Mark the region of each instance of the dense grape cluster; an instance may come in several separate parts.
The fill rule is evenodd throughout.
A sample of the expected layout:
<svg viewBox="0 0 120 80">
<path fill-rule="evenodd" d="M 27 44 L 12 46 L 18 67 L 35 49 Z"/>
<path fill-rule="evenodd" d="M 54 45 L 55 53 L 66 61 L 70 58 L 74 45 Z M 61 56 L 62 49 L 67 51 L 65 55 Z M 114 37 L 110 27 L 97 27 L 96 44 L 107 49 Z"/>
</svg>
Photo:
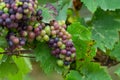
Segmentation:
<svg viewBox="0 0 120 80">
<path fill-rule="evenodd" d="M 76 54 L 76 50 L 74 46 L 73 47 L 73 43 L 71 39 L 71 35 L 65 30 L 66 26 L 64 22 L 64 21 L 58 23 L 57 21 L 52 21 L 51 24 L 51 36 L 49 42 L 49 46 L 52 47 L 52 55 L 57 56 L 55 57 L 59 59 L 57 62 L 59 66 L 62 66 L 69 67 L 70 63 L 74 61 L 75 59 Z"/>
<path fill-rule="evenodd" d="M 0 25 L 3 28 L 7 29 L 8 32 L 6 36 L 6 39 L 8 43 L 8 47 L 7 50 L 11 51 L 11 52 L 17 49 L 20 49 L 24 47 L 25 45 L 25 47 L 29 44 L 36 42 L 34 41 L 38 41 L 42 42 L 44 41 L 48 43 L 48 44 L 52 49 L 52 55 L 59 59 L 58 60 L 57 62 L 59 66 L 62 66 L 69 67 L 70 63 L 74 61 L 76 56 L 75 54 L 76 50 L 74 47 L 73 43 L 71 39 L 71 35 L 66 31 L 66 26 L 64 21 L 56 22 L 58 21 L 51 21 L 49 24 L 45 25 L 46 24 L 42 22 L 43 17 L 42 16 L 42 10 L 37 8 L 37 0 L 0 0 Z M 52 5 L 48 4 L 47 3 L 46 7 L 50 7 L 50 9 L 53 9 L 54 7 Z"/>
<path fill-rule="evenodd" d="M 23 22 L 21 21 L 26 21 L 30 20 L 31 16 L 35 14 L 36 11 L 35 11 L 37 7 L 37 0 L 1 0 L 0 3 L 0 25 L 1 25 L 8 28 L 17 28 L 21 26 L 19 24 Z"/>
</svg>

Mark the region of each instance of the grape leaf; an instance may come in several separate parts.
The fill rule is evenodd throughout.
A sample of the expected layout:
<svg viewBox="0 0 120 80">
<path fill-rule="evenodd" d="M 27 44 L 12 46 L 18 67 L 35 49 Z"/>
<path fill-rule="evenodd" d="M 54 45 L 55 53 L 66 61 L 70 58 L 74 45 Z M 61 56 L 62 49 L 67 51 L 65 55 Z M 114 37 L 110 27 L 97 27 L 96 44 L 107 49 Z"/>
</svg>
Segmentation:
<svg viewBox="0 0 120 80">
<path fill-rule="evenodd" d="M 58 16 L 55 18 L 58 20 L 66 20 L 67 16 L 67 10 L 69 5 L 67 4 L 65 5 L 64 5 L 63 9 L 60 10 Z"/>
<path fill-rule="evenodd" d="M 100 9 L 99 9 L 95 12 L 92 22 L 93 20 L 93 27 L 92 36 L 95 41 L 96 39 L 96 47 L 100 48 L 102 51 L 106 52 L 106 48 L 110 50 L 114 48 L 114 44 L 119 41 L 119 36 L 118 32 L 120 29 L 120 21 L 119 21 L 120 19 L 116 17 L 116 13 L 115 12 L 111 12 L 107 11 L 106 12 Z"/>
<path fill-rule="evenodd" d="M 117 74 L 120 78 L 120 65 L 118 69 L 117 67 L 117 70 L 113 73 Z"/>
<path fill-rule="evenodd" d="M 91 59 L 95 56 L 96 52 L 96 48 L 93 46 L 94 44 L 91 40 L 91 34 L 90 30 L 86 27 L 82 25 L 78 22 L 75 22 L 69 26 L 67 30 L 68 30 L 68 32 L 72 35 L 72 39 L 74 43 L 76 49 L 77 57 L 78 60 L 81 59 L 85 58 L 83 59 L 89 59 L 90 58 Z M 88 57 L 89 55 L 89 58 Z"/>
<path fill-rule="evenodd" d="M 120 9 L 119 2 L 120 4 L 120 0 L 108 0 L 110 1 L 106 0 L 81 0 L 87 7 L 90 11 L 94 13 L 96 11 L 97 7 L 100 7 L 105 10 L 113 10 Z"/>
<path fill-rule="evenodd" d="M 118 61 L 120 61 L 120 52 L 119 54 L 120 48 L 120 41 L 117 45 L 116 43 L 114 49 L 110 52 L 109 56 L 116 59 Z"/>
<path fill-rule="evenodd" d="M 82 75 L 78 72 L 79 71 L 71 70 L 69 74 L 68 73 L 65 79 L 66 80 L 83 80 L 82 77 Z"/>
<path fill-rule="evenodd" d="M 37 8 L 42 10 L 42 11 L 43 20 L 42 21 L 46 23 L 48 23 L 52 20 L 54 20 L 54 16 L 52 16 L 53 11 L 51 11 L 47 8 L 41 7 Z"/>
<path fill-rule="evenodd" d="M 0 37 L 0 47 L 5 48 L 7 46 L 7 42 L 5 38 L 4 37 Z"/>
<path fill-rule="evenodd" d="M 36 60 L 41 62 L 40 63 L 40 64 L 45 73 L 49 73 L 55 70 L 56 71 L 61 73 L 63 69 L 60 67 L 59 68 L 57 64 L 56 63 L 57 59 L 53 56 L 51 55 L 51 51 L 47 44 L 45 43 L 38 43 L 37 48 L 36 46 L 35 52 Z"/>
<path fill-rule="evenodd" d="M 6 61 L 8 58 L 8 56 L 4 54 L 1 54 L 0 57 L 0 65 L 2 62 L 6 62 Z"/>
<path fill-rule="evenodd" d="M 4 52 L 6 51 L 2 48 L 0 48 L 0 51 L 1 53 Z"/>
<path fill-rule="evenodd" d="M 91 62 L 84 62 L 84 63 L 80 69 L 80 72 L 85 75 L 83 76 L 87 79 L 84 80 L 104 80 L 102 79 L 107 80 L 113 80 L 111 78 L 106 71 L 105 68 L 101 67 L 99 64 Z M 97 74 L 96 75 L 96 73 L 97 73 Z M 94 76 L 94 77 L 93 78 L 93 76 Z"/>
<path fill-rule="evenodd" d="M 6 61 L 1 63 L 0 66 L 0 77 L 4 77 L 3 78 L 8 76 L 10 74 L 16 74 L 18 70 L 17 66 L 11 58 L 12 57 L 8 57 Z"/>
<path fill-rule="evenodd" d="M 55 3 L 53 4 L 56 8 L 58 12 L 58 16 L 56 16 L 56 19 L 59 20 L 66 20 L 67 18 L 67 12 L 68 8 L 72 6 L 72 0 L 59 0 L 58 3 Z"/>
<path fill-rule="evenodd" d="M 30 63 L 30 60 L 25 58 L 23 58 L 17 57 L 19 58 L 13 57 L 13 59 L 16 64 L 18 68 L 18 72 L 15 74 L 14 75 L 10 74 L 8 75 L 8 79 L 11 80 L 23 80 L 24 76 L 31 71 L 32 67 Z M 13 76 L 14 76 L 14 77 L 13 78 Z"/>
<path fill-rule="evenodd" d="M 104 68 L 100 67 L 100 65 L 92 62 L 84 62 L 82 66 L 81 66 L 79 71 L 81 72 L 76 71 L 72 71 L 74 70 L 70 71 L 70 72 L 69 75 L 68 73 L 65 80 L 112 80 L 110 76 L 108 74 Z"/>
</svg>

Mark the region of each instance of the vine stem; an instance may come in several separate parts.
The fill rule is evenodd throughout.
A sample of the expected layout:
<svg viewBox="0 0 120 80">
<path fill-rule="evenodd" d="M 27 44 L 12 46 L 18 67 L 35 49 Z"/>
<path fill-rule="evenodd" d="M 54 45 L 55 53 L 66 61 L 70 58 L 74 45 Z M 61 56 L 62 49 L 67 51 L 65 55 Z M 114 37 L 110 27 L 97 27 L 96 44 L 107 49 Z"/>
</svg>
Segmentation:
<svg viewBox="0 0 120 80">
<path fill-rule="evenodd" d="M 35 58 L 34 56 L 30 56 L 22 55 L 20 54 L 32 54 L 33 52 L 33 50 L 18 50 L 20 51 L 16 50 L 16 51 L 8 52 L 1 52 L 0 54 L 5 54 L 11 56 L 13 55 L 21 57 L 22 57 Z"/>
</svg>

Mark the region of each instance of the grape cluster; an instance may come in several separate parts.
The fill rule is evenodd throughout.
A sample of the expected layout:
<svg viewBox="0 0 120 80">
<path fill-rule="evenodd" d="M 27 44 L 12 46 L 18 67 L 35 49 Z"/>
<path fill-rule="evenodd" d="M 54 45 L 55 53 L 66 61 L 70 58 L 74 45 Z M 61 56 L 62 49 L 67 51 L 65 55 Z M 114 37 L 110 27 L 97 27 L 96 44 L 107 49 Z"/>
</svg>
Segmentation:
<svg viewBox="0 0 120 80">
<path fill-rule="evenodd" d="M 51 23 L 51 36 L 49 42 L 49 46 L 52 47 L 52 55 L 54 55 L 57 59 L 58 57 L 58 61 L 57 62 L 59 66 L 69 67 L 70 63 L 74 61 L 75 59 L 76 54 L 76 50 L 71 39 L 71 35 L 65 30 L 66 28 L 66 26 L 63 20 L 62 22 L 53 21 Z"/>
<path fill-rule="evenodd" d="M 4 27 L 2 28 L 6 28 L 8 29 L 8 33 L 6 37 L 9 47 L 8 49 L 11 51 L 15 50 L 17 48 L 21 48 L 23 46 L 28 42 L 30 42 L 34 41 L 35 37 L 39 35 L 40 34 L 40 30 L 42 30 L 42 25 L 37 22 L 42 20 L 42 11 L 39 9 L 37 9 L 37 2 L 38 4 L 37 0 L 0 0 L 0 26 Z"/>
<path fill-rule="evenodd" d="M 12 52 L 13 51 L 17 49 L 20 49 L 25 46 L 25 47 L 29 44 L 36 42 L 34 41 L 38 41 L 42 42 L 44 41 L 48 43 L 48 44 L 52 49 L 52 55 L 59 59 L 58 60 L 57 62 L 59 66 L 69 67 L 71 62 L 73 62 L 75 59 L 76 54 L 76 50 L 74 47 L 73 43 L 71 39 L 71 35 L 66 31 L 66 26 L 64 21 L 62 21 L 58 22 L 54 20 L 50 22 L 50 23 L 46 25 L 46 24 L 42 22 L 43 17 L 42 16 L 42 10 L 37 8 L 37 0 L 0 0 L 0 27 L 1 25 L 3 29 L 4 28 L 8 30 L 8 32 L 6 36 L 6 39 L 8 43 L 8 47 L 7 49 Z M 45 7 L 47 7 L 51 6 L 50 10 L 51 9 L 54 8 L 50 5 L 49 4 Z"/>
<path fill-rule="evenodd" d="M 20 27 L 19 24 L 19 23 L 23 21 L 27 21 L 30 20 L 31 16 L 34 14 L 35 14 L 36 11 L 35 11 L 37 7 L 37 0 L 1 0 L 0 3 L 0 25 L 1 25 L 8 28 L 16 28 Z"/>
</svg>

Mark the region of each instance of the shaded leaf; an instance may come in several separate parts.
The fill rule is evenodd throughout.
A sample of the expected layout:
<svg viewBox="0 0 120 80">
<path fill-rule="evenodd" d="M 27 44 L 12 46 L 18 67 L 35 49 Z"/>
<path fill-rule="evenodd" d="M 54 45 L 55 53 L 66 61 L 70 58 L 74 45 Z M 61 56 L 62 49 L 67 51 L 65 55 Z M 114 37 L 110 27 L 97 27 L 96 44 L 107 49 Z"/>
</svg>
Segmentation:
<svg viewBox="0 0 120 80">
<path fill-rule="evenodd" d="M 84 1 L 84 3 L 91 12 L 94 13 L 96 11 L 97 7 L 100 7 L 105 10 L 113 10 L 120 9 L 119 2 L 120 4 L 120 0 L 108 0 L 110 1 L 106 0 L 81 0 L 83 3 Z"/>
<path fill-rule="evenodd" d="M 82 77 L 82 75 L 78 72 L 79 71 L 71 70 L 69 74 L 68 73 L 65 79 L 66 80 L 83 80 Z"/>
<path fill-rule="evenodd" d="M 82 25 L 78 22 L 76 22 L 72 24 L 68 27 L 68 32 L 72 35 L 72 39 L 74 43 L 76 49 L 77 57 L 75 57 L 79 60 L 80 59 L 90 59 L 90 60 L 94 57 L 96 53 L 96 48 L 92 45 L 94 45 L 94 42 L 91 41 L 91 34 L 90 30 L 86 27 Z"/>
<path fill-rule="evenodd" d="M 115 46 L 113 50 L 111 51 L 109 55 L 110 55 L 110 57 L 114 58 L 118 61 L 120 61 L 120 41 L 117 45 L 116 43 Z"/>
<path fill-rule="evenodd" d="M 45 43 L 38 43 L 37 48 L 36 46 L 35 52 L 36 60 L 41 62 L 40 63 L 40 64 L 45 73 L 49 73 L 54 71 L 55 69 L 56 71 L 61 73 L 62 69 L 63 68 L 59 67 L 58 66 L 56 63 L 57 59 L 53 56 L 51 55 L 51 51 L 47 44 Z"/>
<path fill-rule="evenodd" d="M 32 68 L 31 63 L 30 65 L 30 60 L 25 58 L 22 58 L 18 57 L 20 58 L 13 57 L 14 62 L 15 60 L 16 65 L 18 68 L 18 72 L 15 74 L 14 75 L 10 74 L 8 77 L 9 80 L 23 80 L 24 76 L 30 72 Z M 14 77 L 13 78 L 13 76 L 14 76 Z"/>
<path fill-rule="evenodd" d="M 105 12 L 99 9 L 98 9 L 95 14 L 93 18 L 93 27 L 92 36 L 95 41 L 96 39 L 96 47 L 100 48 L 101 50 L 105 52 L 106 50 L 106 48 L 110 50 L 114 48 L 114 44 L 119 41 L 119 36 L 118 32 L 120 29 L 120 21 L 119 21 L 120 19 L 116 17 L 116 13 L 107 11 Z"/>
</svg>

